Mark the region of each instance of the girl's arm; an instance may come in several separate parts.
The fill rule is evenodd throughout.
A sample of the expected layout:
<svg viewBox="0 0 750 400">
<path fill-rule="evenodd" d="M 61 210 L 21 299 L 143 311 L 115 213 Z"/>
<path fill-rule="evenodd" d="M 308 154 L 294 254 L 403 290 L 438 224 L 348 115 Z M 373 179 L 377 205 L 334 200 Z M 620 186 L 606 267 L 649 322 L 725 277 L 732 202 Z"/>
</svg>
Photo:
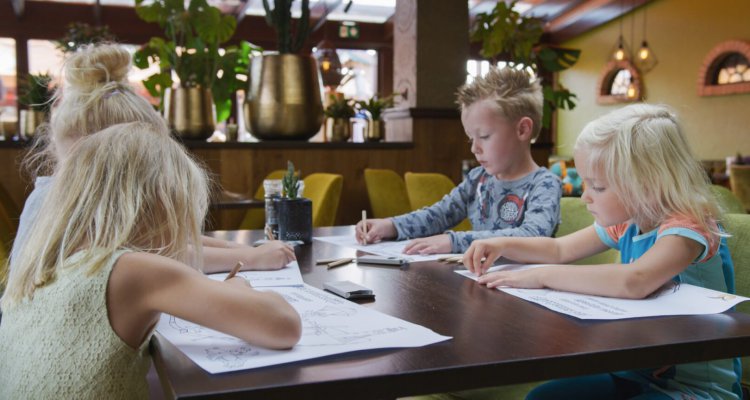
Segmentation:
<svg viewBox="0 0 750 400">
<path fill-rule="evenodd" d="M 602 242 L 593 225 L 559 238 L 533 237 L 506 237 L 478 240 L 474 241 L 464 256 L 463 263 L 470 271 L 481 275 L 491 267 L 496 259 L 501 256 L 521 263 L 565 264 L 605 251 L 609 248 Z"/>
<path fill-rule="evenodd" d="M 495 272 L 479 278 L 479 282 L 489 287 L 506 286 L 524 288 L 548 288 L 565 291 L 611 297 L 638 299 L 645 298 L 682 271 L 702 253 L 704 247 L 699 243 L 685 237 L 670 235 L 657 240 L 653 247 L 631 264 L 573 266 L 551 266 L 516 272 Z"/>
<path fill-rule="evenodd" d="M 200 273 L 183 264 L 168 258 L 146 253 L 126 253 L 117 261 L 110 276 L 107 293 L 107 305 L 110 322 L 114 330 L 126 343 L 135 348 L 141 344 L 163 312 L 240 338 L 252 344 L 275 349 L 289 348 L 298 342 L 301 334 L 301 322 L 298 313 L 278 294 L 271 292 L 261 292 L 238 284 L 237 278 L 224 282 L 210 280 Z"/>
<path fill-rule="evenodd" d="M 245 270 L 273 270 L 282 268 L 296 258 L 292 247 L 280 241 L 271 241 L 255 248 L 237 243 L 209 237 L 202 236 L 204 259 L 204 272 L 208 273 L 227 272 L 239 261 L 243 262 Z"/>
</svg>

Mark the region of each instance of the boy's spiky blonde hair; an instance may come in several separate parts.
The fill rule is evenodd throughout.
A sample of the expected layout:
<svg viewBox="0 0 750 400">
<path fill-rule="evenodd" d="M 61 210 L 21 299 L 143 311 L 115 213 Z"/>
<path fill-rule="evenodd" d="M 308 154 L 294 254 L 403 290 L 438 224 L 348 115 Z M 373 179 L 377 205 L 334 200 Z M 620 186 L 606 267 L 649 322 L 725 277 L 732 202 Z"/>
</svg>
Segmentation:
<svg viewBox="0 0 750 400">
<path fill-rule="evenodd" d="M 471 105 L 481 100 L 490 99 L 496 104 L 500 113 L 506 118 L 514 122 L 519 121 L 523 116 L 531 119 L 533 123 L 533 130 L 532 141 L 538 137 L 541 129 L 543 108 L 543 94 L 539 79 L 533 77 L 526 71 L 513 68 L 501 68 L 491 67 L 488 73 L 482 77 L 477 77 L 474 81 L 459 88 L 457 95 L 457 102 L 460 106 L 462 111 Z"/>
</svg>

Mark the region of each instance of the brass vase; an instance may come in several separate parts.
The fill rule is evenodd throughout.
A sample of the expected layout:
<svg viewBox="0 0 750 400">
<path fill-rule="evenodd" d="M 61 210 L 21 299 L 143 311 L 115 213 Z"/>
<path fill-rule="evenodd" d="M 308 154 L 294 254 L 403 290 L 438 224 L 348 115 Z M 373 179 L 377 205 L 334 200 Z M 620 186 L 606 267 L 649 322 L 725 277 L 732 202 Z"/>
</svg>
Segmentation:
<svg viewBox="0 0 750 400">
<path fill-rule="evenodd" d="M 31 110 L 21 110 L 19 117 L 20 117 L 19 124 L 21 125 L 20 132 L 22 138 L 28 139 L 32 139 L 35 135 L 40 125 L 44 122 L 45 118 L 45 114 L 43 111 Z"/>
<path fill-rule="evenodd" d="M 210 89 L 205 89 L 201 87 L 193 87 L 189 88 L 174 88 L 165 90 L 164 105 L 164 113 L 169 125 L 180 138 L 190 140 L 204 140 L 211 136 L 215 129 L 215 121 L 214 106 Z"/>
<path fill-rule="evenodd" d="M 383 141 L 385 137 L 385 121 L 379 120 L 368 120 L 367 127 L 365 131 L 364 140 L 366 142 L 376 142 Z"/>
<path fill-rule="evenodd" d="M 323 112 L 320 76 L 316 61 L 313 57 L 290 54 L 266 54 L 251 58 L 248 77 L 249 83 L 246 99 L 243 107 L 246 126 L 252 135 L 263 140 L 307 140 L 318 132 L 323 122 Z"/>
<path fill-rule="evenodd" d="M 329 142 L 345 142 L 349 140 L 351 136 L 351 124 L 349 118 L 327 118 L 326 125 L 326 134 Z"/>
</svg>

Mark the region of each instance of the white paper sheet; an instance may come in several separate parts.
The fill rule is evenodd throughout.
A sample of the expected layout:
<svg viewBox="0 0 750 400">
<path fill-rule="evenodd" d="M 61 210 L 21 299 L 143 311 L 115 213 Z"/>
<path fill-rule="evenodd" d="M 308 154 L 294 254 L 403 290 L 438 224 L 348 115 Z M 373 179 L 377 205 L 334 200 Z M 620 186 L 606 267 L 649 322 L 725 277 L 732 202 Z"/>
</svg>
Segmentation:
<svg viewBox="0 0 750 400">
<path fill-rule="evenodd" d="M 270 350 L 248 344 L 237 338 L 164 314 L 157 326 L 157 331 L 189 357 L 195 363 L 210 373 L 218 373 L 262 367 L 361 350 L 392 348 L 418 347 L 452 339 L 448 337 L 440 335 L 426 328 L 364 307 L 308 285 L 300 287 L 278 287 L 263 289 L 278 292 L 295 308 L 302 318 L 303 328 L 301 340 L 293 349 L 281 351 Z"/>
<path fill-rule="evenodd" d="M 512 295 L 543 306 L 554 311 L 582 319 L 592 319 L 607 320 L 670 315 L 692 315 L 720 313 L 725 311 L 739 303 L 750 299 L 745 297 L 720 292 L 688 284 L 674 284 L 670 283 L 645 299 L 637 300 L 613 298 L 557 291 L 548 289 L 522 289 L 503 287 L 497 289 Z M 540 265 L 499 265 L 489 269 L 488 273 L 499 270 L 519 270 L 540 267 Z M 476 281 L 478 276 L 466 270 L 458 270 L 456 272 Z"/>
<path fill-rule="evenodd" d="M 336 236 L 314 237 L 315 240 L 323 241 L 337 245 L 350 248 L 382 256 L 397 257 L 402 258 L 410 262 L 430 261 L 445 257 L 458 256 L 461 254 L 443 254 L 421 255 L 409 255 L 403 254 L 403 251 L 409 241 L 385 241 L 378 243 L 362 245 L 356 242 L 356 238 L 352 235 L 344 235 L 342 236 Z"/>
<path fill-rule="evenodd" d="M 240 271 L 236 276 L 241 276 L 248 280 L 254 288 L 281 286 L 300 286 L 304 285 L 300 270 L 297 261 L 292 261 L 283 268 L 278 270 L 258 271 Z M 211 279 L 221 281 L 225 279 L 228 273 L 209 274 L 208 277 Z"/>
</svg>

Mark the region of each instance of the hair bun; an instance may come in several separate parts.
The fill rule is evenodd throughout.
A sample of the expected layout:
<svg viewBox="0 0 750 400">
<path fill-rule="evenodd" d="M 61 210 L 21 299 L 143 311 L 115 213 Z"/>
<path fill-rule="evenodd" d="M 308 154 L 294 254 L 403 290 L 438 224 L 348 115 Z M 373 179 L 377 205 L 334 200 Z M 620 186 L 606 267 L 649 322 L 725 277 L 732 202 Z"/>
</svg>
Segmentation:
<svg viewBox="0 0 750 400">
<path fill-rule="evenodd" d="M 107 44 L 103 45 L 89 45 L 70 56 L 65 65 L 65 77 L 70 88 L 84 92 L 90 92 L 111 82 L 115 83 L 126 82 L 127 76 L 130 69 L 131 57 L 129 52 L 117 44 Z"/>
</svg>

